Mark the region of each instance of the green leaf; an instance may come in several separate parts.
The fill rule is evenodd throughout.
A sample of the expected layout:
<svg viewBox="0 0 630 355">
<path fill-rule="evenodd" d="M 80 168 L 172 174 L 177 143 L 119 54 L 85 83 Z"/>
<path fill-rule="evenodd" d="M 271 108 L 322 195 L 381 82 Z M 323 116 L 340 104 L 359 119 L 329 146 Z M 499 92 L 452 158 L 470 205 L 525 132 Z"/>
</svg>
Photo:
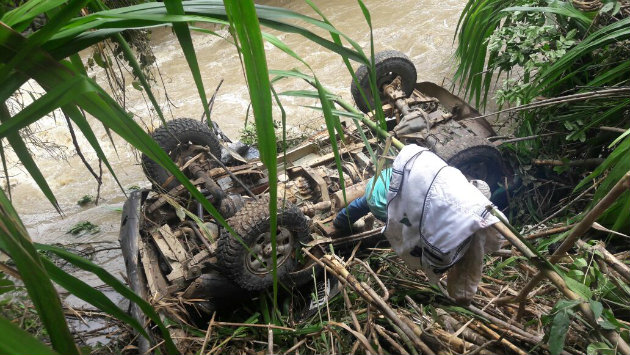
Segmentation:
<svg viewBox="0 0 630 355">
<path fill-rule="evenodd" d="M 267 169 L 269 181 L 277 181 L 277 169 L 276 142 L 272 112 L 271 87 L 260 26 L 253 1 L 249 0 L 225 0 L 224 4 L 231 26 L 236 34 L 245 69 L 252 107 L 254 114 L 261 160 Z M 276 237 L 277 219 L 277 185 L 273 182 L 269 187 L 270 200 L 269 204 L 272 251 L 273 301 L 273 316 L 276 317 L 278 287 L 277 268 Z"/>
<path fill-rule="evenodd" d="M 606 344 L 602 342 L 595 342 L 589 344 L 586 351 L 587 355 L 612 355 L 616 354 L 616 350 L 612 348 Z"/>
<path fill-rule="evenodd" d="M 0 317 L 0 353 L 4 354 L 27 355 L 35 354 L 48 355 L 53 355 L 57 353 L 42 343 L 37 339 L 8 320 L 4 317 Z"/>
<path fill-rule="evenodd" d="M 109 171 L 123 193 L 125 191 L 109 162 L 98 141 L 86 118 L 76 106 L 68 105 L 62 108 L 64 114 L 68 115 L 77 126 L 96 153 L 99 159 L 101 159 Z"/>
<path fill-rule="evenodd" d="M 24 226 L 3 191 L 0 188 L 0 248 L 12 258 L 20 274 L 29 296 L 35 307 L 40 318 L 50 337 L 54 349 L 63 354 L 79 354 L 78 350 L 74 344 L 73 338 L 68 328 L 58 295 L 43 266 L 39 255 L 33 245 Z"/>
<path fill-rule="evenodd" d="M 178 353 L 177 349 L 172 341 L 170 334 L 166 328 L 160 317 L 149 303 L 136 294 L 111 274 L 101 267 L 86 259 L 60 248 L 49 245 L 35 243 L 35 247 L 39 250 L 48 251 L 65 260 L 77 267 L 90 272 L 95 275 L 106 284 L 112 287 L 113 289 L 124 297 L 137 304 L 144 314 L 156 324 L 160 330 L 163 338 L 165 342 L 168 353 Z"/>
<path fill-rule="evenodd" d="M 150 338 L 140 323 L 120 308 L 106 296 L 101 292 L 87 284 L 81 280 L 67 273 L 58 267 L 48 259 L 42 257 L 42 261 L 51 279 L 75 296 L 94 306 L 100 310 L 125 323 L 133 328 L 141 335 L 150 340 Z"/>
<path fill-rule="evenodd" d="M 573 312 L 570 306 L 560 308 L 554 317 L 550 329 L 548 342 L 549 346 L 549 350 L 552 355 L 557 355 L 561 353 L 564 348 L 564 343 L 566 336 L 570 323 Z"/>
<path fill-rule="evenodd" d="M 557 2 L 552 4 L 556 6 L 542 7 L 521 6 L 509 7 L 501 11 L 508 12 L 514 12 L 518 11 L 529 12 L 533 12 L 552 13 L 566 17 L 574 18 L 580 22 L 583 28 L 587 27 L 591 24 L 592 20 L 581 11 L 569 4 L 564 2 Z"/>
<path fill-rule="evenodd" d="M 566 283 L 570 290 L 571 290 L 580 296 L 584 301 L 589 300 L 592 298 L 592 292 L 589 287 L 588 287 L 582 283 L 575 280 L 575 279 L 568 277 L 564 276 L 566 277 L 563 277 Z"/>
<path fill-rule="evenodd" d="M 20 161 L 47 198 L 60 214 L 61 210 L 55 197 L 46 180 L 31 156 L 24 142 L 17 132 L 15 133 L 9 133 L 5 135 L 14 152 Z M 5 127 L 5 122 L 12 121 L 9 117 L 9 113 L 4 103 L 0 105 L 0 123 L 1 121 L 0 130 Z"/>
<path fill-rule="evenodd" d="M 28 65 L 32 64 L 32 61 L 26 59 L 31 57 L 41 44 L 47 40 L 59 30 L 68 20 L 77 15 L 79 11 L 85 4 L 88 0 L 71 0 L 47 22 L 45 26 L 31 35 L 18 53 L 7 63 L 3 66 L 0 67 L 0 82 L 4 82 L 9 75 L 10 72 L 19 64 L 24 65 L 25 62 Z"/>
<path fill-rule="evenodd" d="M 626 137 L 629 135 L 630 135 L 630 129 L 628 129 L 613 141 L 609 146 L 609 148 L 611 148 L 618 144 L 620 142 Z"/>
<path fill-rule="evenodd" d="M 95 13 L 76 19 L 58 33 L 46 44 L 45 48 L 51 51 L 56 59 L 60 59 L 84 49 L 101 40 L 108 38 L 113 34 L 130 28 L 146 28 L 173 22 L 190 22 L 194 21 L 225 24 L 226 16 L 224 7 L 220 1 L 205 0 L 197 1 L 182 2 L 185 12 L 190 15 L 180 16 L 168 15 L 162 3 L 148 3 Z M 325 48 L 363 64 L 369 63 L 360 51 L 360 46 L 354 41 L 336 29 L 325 23 L 287 9 L 256 5 L 257 12 L 262 25 L 279 31 L 298 34 Z M 315 26 L 340 35 L 353 46 L 354 50 L 338 45 L 319 36 L 303 27 L 291 23 L 296 21 Z"/>
<path fill-rule="evenodd" d="M 573 263 L 573 265 L 577 268 L 583 268 L 587 266 L 588 266 L 588 262 L 583 258 L 576 258 Z"/>
<path fill-rule="evenodd" d="M 184 23 L 177 23 L 173 22 L 173 28 L 184 53 L 184 55 L 187 61 L 197 88 L 206 117 L 210 120 L 210 114 L 205 91 L 201 74 L 188 24 Z M 181 0 L 172 0 L 166 1 L 164 3 L 169 14 L 180 15 L 184 15 L 184 10 Z"/>
<path fill-rule="evenodd" d="M 335 120 L 339 119 L 332 114 L 332 104 L 328 97 L 328 94 L 319 81 L 315 77 L 316 83 L 315 81 L 321 103 L 324 116 L 330 139 L 332 149 L 334 156 L 339 177 L 340 188 L 342 190 L 344 201 L 347 201 L 345 189 L 345 186 L 342 168 L 342 164 L 335 133 Z"/>
<path fill-rule="evenodd" d="M 0 20 L 9 26 L 15 28 L 19 31 L 23 31 L 28 25 L 29 21 L 35 17 L 58 7 L 66 3 L 66 0 L 32 0 L 26 2 L 20 6 L 17 7 L 12 10 L 5 13 Z M 17 25 L 21 23 L 25 23 L 22 27 Z"/>
<path fill-rule="evenodd" d="M 603 310 L 603 306 L 601 302 L 592 300 L 588 302 L 594 315 L 594 319 L 597 320 L 601 315 Z"/>
</svg>

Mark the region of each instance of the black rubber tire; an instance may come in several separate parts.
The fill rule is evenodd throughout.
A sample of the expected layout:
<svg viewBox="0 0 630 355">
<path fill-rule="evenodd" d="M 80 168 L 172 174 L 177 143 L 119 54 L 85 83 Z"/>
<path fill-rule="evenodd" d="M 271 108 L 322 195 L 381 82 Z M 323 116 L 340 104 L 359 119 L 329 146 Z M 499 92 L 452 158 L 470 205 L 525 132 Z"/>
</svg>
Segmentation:
<svg viewBox="0 0 630 355">
<path fill-rule="evenodd" d="M 197 120 L 186 118 L 180 118 L 167 122 L 167 126 L 162 126 L 153 132 L 152 137 L 158 144 L 172 159 L 176 158 L 178 153 L 189 144 L 207 146 L 215 157 L 221 157 L 221 145 L 217 137 L 206 124 Z M 161 167 L 160 165 L 143 154 L 142 157 L 142 166 L 146 177 L 152 182 L 154 186 L 160 186 L 168 191 L 180 184 L 175 178 L 165 186 L 162 186 L 171 175 L 168 171 Z"/>
<path fill-rule="evenodd" d="M 436 153 L 450 165 L 460 170 L 468 179 L 479 179 L 485 181 L 493 191 L 499 187 L 499 183 L 503 183 L 503 179 L 505 175 L 505 171 L 501 154 L 499 150 L 484 138 L 476 136 L 469 136 L 451 140 L 443 146 L 436 147 Z"/>
<path fill-rule="evenodd" d="M 253 272 L 247 265 L 247 259 L 251 257 L 248 250 L 224 228 L 218 241 L 217 250 L 217 261 L 223 273 L 242 288 L 251 291 L 256 291 L 268 288 L 273 282 L 272 272 L 258 273 Z M 297 264 L 295 250 L 301 242 L 306 242 L 309 237 L 310 223 L 299 208 L 285 201 L 285 208 L 281 210 L 282 202 L 278 201 L 278 207 L 277 220 L 278 228 L 283 228 L 291 232 L 293 236 L 289 251 L 283 260 L 278 260 L 277 271 L 277 279 L 282 282 L 287 280 L 288 274 L 296 270 Z M 227 221 L 248 247 L 253 249 L 261 235 L 269 231 L 269 198 L 262 198 L 246 205 Z"/>
<path fill-rule="evenodd" d="M 391 50 L 375 53 L 375 65 L 377 82 L 377 86 L 381 100 L 382 101 L 386 100 L 386 97 L 382 91 L 382 86 L 394 80 L 396 76 L 400 76 L 402 80 L 402 87 L 404 92 L 407 97 L 412 94 L 417 78 L 417 72 L 415 66 L 406 55 L 398 51 Z M 370 108 L 374 109 L 374 100 L 371 91 L 369 81 L 369 74 L 367 66 L 361 65 L 355 73 L 357 79 L 367 98 L 368 102 L 364 100 L 357 84 L 353 79 L 351 83 L 351 93 L 357 106 L 362 112 L 367 113 L 371 111 Z"/>
</svg>

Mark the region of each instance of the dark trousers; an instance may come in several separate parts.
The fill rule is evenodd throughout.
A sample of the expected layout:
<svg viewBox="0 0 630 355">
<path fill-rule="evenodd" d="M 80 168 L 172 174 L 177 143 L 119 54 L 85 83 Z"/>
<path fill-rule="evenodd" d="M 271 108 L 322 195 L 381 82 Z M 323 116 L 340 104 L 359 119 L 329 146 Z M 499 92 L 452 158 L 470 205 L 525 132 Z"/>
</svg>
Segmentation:
<svg viewBox="0 0 630 355">
<path fill-rule="evenodd" d="M 337 215 L 333 223 L 335 227 L 342 229 L 350 229 L 353 224 L 362 217 L 368 214 L 370 211 L 366 198 L 363 196 L 353 201 L 346 207 L 341 210 Z"/>
</svg>

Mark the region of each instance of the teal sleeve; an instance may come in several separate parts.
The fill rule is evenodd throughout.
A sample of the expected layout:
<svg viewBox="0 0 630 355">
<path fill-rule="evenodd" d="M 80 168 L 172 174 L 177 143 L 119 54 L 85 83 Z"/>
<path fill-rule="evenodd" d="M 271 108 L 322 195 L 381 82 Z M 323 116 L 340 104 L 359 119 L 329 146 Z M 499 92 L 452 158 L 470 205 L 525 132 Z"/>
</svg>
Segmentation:
<svg viewBox="0 0 630 355">
<path fill-rule="evenodd" d="M 377 218 L 382 221 L 386 221 L 387 217 L 387 193 L 389 186 L 391 175 L 391 168 L 389 168 L 381 171 L 380 175 L 371 178 L 366 185 L 365 195 L 370 211 Z"/>
</svg>

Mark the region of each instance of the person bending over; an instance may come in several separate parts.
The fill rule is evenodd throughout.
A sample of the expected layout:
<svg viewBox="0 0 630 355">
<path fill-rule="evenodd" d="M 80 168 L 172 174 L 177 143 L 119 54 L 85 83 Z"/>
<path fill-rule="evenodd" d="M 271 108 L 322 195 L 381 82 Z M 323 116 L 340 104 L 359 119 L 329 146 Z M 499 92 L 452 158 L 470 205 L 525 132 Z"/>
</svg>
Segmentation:
<svg viewBox="0 0 630 355">
<path fill-rule="evenodd" d="M 437 283 L 443 274 L 447 273 L 447 292 L 458 304 L 467 305 L 471 302 L 481 279 L 484 254 L 498 250 L 502 242 L 502 236 L 490 226 L 500 221 L 490 213 L 486 207 L 493 204 L 489 201 L 490 189 L 486 183 L 480 180 L 468 180 L 459 170 L 446 164 L 441 158 L 427 149 L 416 145 L 408 145 L 403 148 L 396 158 L 391 168 L 385 169 L 367 183 L 365 195 L 353 201 L 338 213 L 332 224 L 342 233 L 350 232 L 352 224 L 369 212 L 386 224 L 383 230 L 393 249 L 410 267 L 423 270 L 432 283 Z"/>
</svg>

